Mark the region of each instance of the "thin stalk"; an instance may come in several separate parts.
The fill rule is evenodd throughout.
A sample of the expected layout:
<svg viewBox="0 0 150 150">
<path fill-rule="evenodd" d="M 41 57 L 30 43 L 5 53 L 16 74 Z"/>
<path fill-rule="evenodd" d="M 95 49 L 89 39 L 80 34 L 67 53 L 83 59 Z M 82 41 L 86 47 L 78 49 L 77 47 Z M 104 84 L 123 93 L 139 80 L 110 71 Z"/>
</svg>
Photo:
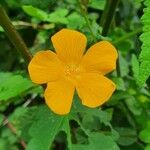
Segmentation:
<svg viewBox="0 0 150 150">
<path fill-rule="evenodd" d="M 118 54 L 118 58 L 116 62 L 116 72 L 118 77 L 122 76 L 121 75 L 120 69 L 119 58 L 119 52 Z"/>
<path fill-rule="evenodd" d="M 77 2 L 79 6 L 81 12 L 86 22 L 88 29 L 89 27 L 89 31 L 90 31 L 94 41 L 95 43 L 97 41 L 96 37 L 94 33 L 90 24 L 90 22 L 86 12 L 86 10 L 83 5 L 80 1 L 81 0 L 77 0 Z"/>
<path fill-rule="evenodd" d="M 128 33 L 124 36 L 123 36 L 112 43 L 116 45 L 129 38 L 141 32 L 142 32 L 142 28 L 139 28 L 135 30 L 129 33 Z"/>
<path fill-rule="evenodd" d="M 18 52 L 22 55 L 27 64 L 29 63 L 32 57 L 31 53 L 29 52 L 27 47 L 23 40 L 20 36 L 18 32 L 16 30 L 12 23 L 3 7 L 0 4 L 0 24 L 3 28 L 5 30 L 6 34 L 7 35 L 9 39 L 15 47 Z"/>
<path fill-rule="evenodd" d="M 6 125 L 7 125 L 7 126 L 11 131 L 19 140 L 20 145 L 21 145 L 24 150 L 26 149 L 26 144 L 24 140 L 22 138 L 18 137 L 17 131 L 15 127 L 13 125 L 8 119 L 5 115 L 4 118 L 3 124 Z M 1 127 L 3 127 L 2 125 Z"/>
<path fill-rule="evenodd" d="M 106 36 L 108 33 L 111 23 L 115 13 L 115 11 L 119 2 L 119 0 L 107 0 L 103 13 L 101 18 L 100 25 L 101 25 L 103 29 L 102 30 L 102 36 Z"/>
</svg>

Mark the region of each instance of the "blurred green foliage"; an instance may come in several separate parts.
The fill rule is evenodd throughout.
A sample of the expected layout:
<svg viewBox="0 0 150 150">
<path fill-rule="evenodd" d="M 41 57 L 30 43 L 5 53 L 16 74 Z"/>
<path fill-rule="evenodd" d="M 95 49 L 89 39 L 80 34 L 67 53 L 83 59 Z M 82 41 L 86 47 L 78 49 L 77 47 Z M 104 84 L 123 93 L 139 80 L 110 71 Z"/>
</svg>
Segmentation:
<svg viewBox="0 0 150 150">
<path fill-rule="evenodd" d="M 97 41 L 104 39 L 111 41 L 118 48 L 119 58 L 117 66 L 117 70 L 108 75 L 117 84 L 117 90 L 108 102 L 99 109 L 90 109 L 81 105 L 79 98 L 75 95 L 71 113 L 67 116 L 59 116 L 52 113 L 44 103 L 42 87 L 35 85 L 30 81 L 24 61 L 20 55 L 16 52 L 14 47 L 7 38 L 2 27 L 0 27 L 0 150 L 19 150 L 23 149 L 32 150 L 54 150 L 58 149 L 63 150 L 67 149 L 72 150 L 100 150 L 150 150 L 150 81 L 149 77 L 150 71 L 150 36 L 150 23 L 149 19 L 150 13 L 150 4 L 149 0 L 120 0 L 107 37 L 101 35 L 103 27 L 99 23 L 106 4 L 106 0 L 81 0 L 81 5 L 85 11 L 86 18 L 80 8 L 78 1 L 74 0 L 10 0 L 1 0 L 1 3 L 6 10 L 13 24 L 16 28 L 33 54 L 40 50 L 47 49 L 54 50 L 50 38 L 53 34 L 63 28 L 68 28 L 78 30 L 82 32 L 87 36 L 88 42 L 88 47 L 94 43 L 93 34 Z M 86 19 L 89 20 L 91 32 L 87 23 Z"/>
</svg>

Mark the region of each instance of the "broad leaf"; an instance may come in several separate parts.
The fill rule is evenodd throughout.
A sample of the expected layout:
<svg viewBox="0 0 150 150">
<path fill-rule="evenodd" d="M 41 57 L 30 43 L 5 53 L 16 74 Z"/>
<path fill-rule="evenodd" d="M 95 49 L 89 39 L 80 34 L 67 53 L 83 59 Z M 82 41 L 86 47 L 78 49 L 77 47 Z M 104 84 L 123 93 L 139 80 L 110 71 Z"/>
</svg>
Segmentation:
<svg viewBox="0 0 150 150">
<path fill-rule="evenodd" d="M 67 133 L 68 137 L 68 147 L 71 147 L 70 139 L 70 134 L 69 121 L 67 116 L 62 116 L 56 115 L 51 112 L 48 107 L 44 106 L 42 106 L 38 108 L 37 114 L 33 123 L 33 124 L 30 129 L 29 132 L 31 136 L 31 140 L 28 145 L 27 148 L 27 150 L 49 150 L 55 137 L 59 132 L 59 131 L 63 131 Z"/>
<path fill-rule="evenodd" d="M 7 100 L 14 97 L 19 95 L 21 94 L 32 87 L 35 86 L 29 79 L 25 78 L 20 75 L 14 75 L 11 73 L 0 73 L 0 100 Z"/>
<path fill-rule="evenodd" d="M 94 133 L 90 135 L 89 140 L 89 144 L 74 144 L 73 146 L 73 150 L 119 150 L 119 147 L 117 145 L 110 136 L 107 136 L 101 133 Z"/>
<path fill-rule="evenodd" d="M 141 63 L 140 66 L 138 80 L 137 80 L 139 85 L 141 85 L 141 86 L 145 83 L 148 78 L 150 74 L 150 49 L 149 51 L 150 45 L 150 18 L 149 20 L 150 16 L 150 1 L 148 0 L 146 0 L 144 4 L 145 4 L 146 8 L 144 9 L 144 13 L 141 19 L 141 20 L 143 24 L 143 33 L 140 37 L 140 39 L 142 42 L 142 49 L 140 54 L 140 58 L 139 59 Z"/>
</svg>

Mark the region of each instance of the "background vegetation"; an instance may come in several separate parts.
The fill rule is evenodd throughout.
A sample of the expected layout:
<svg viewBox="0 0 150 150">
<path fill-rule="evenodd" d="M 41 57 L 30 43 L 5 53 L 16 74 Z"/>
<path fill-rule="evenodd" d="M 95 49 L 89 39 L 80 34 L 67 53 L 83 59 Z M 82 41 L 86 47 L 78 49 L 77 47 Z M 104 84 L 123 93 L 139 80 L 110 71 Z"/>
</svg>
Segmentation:
<svg viewBox="0 0 150 150">
<path fill-rule="evenodd" d="M 150 150 L 150 82 L 149 78 L 150 70 L 150 0 L 69 0 L 0 0 L 0 25 L 1 23 L 0 32 L 0 150 L 20 150 L 24 149 L 31 150 L 63 150 L 67 149 L 72 150 L 145 150 Z M 22 46 L 18 48 L 13 33 L 11 35 L 4 18 L 3 9 L 4 7 L 11 21 L 25 42 L 31 53 L 34 54 L 40 50 L 49 49 L 53 50 L 52 44 L 50 38 L 53 34 L 63 28 L 68 28 L 78 30 L 84 33 L 88 39 L 88 47 L 97 41 L 104 40 L 111 41 L 116 47 L 119 54 L 119 58 L 117 64 L 117 70 L 108 75 L 117 85 L 117 90 L 108 102 L 99 109 L 90 109 L 81 105 L 76 94 L 74 97 L 74 103 L 70 114 L 66 116 L 59 116 L 52 113 L 45 104 L 43 98 L 43 88 L 32 83 L 29 78 L 27 71 L 28 56 L 22 55 Z M 20 50 L 21 56 L 16 50 Z M 25 44 L 23 49 L 27 50 Z"/>
</svg>

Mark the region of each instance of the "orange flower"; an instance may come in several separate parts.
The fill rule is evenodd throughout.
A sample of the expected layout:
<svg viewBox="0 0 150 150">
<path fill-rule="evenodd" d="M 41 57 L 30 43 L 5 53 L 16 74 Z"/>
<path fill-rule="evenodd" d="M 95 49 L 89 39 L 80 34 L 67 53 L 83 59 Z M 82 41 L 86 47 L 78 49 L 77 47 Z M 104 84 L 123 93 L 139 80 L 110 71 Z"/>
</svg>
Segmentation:
<svg viewBox="0 0 150 150">
<path fill-rule="evenodd" d="M 56 53 L 49 50 L 45 51 L 41 51 L 36 54 L 31 61 L 28 67 L 29 72 L 31 79 L 34 83 L 40 84 L 47 83 L 47 87 L 44 94 L 45 99 L 46 103 L 50 108 L 53 111 L 58 114 L 65 114 L 69 113 L 72 103 L 75 90 L 76 89 L 78 94 L 81 99 L 83 105 L 90 107 L 96 107 L 102 104 L 108 100 L 114 91 L 116 86 L 113 82 L 104 76 L 106 74 L 110 72 L 116 68 L 117 51 L 110 43 L 106 41 L 102 41 L 97 43 L 88 49 L 85 55 L 83 55 L 85 51 L 86 45 L 87 40 L 85 36 L 80 32 L 67 29 L 63 29 L 50 38 L 56 51 Z"/>
</svg>

